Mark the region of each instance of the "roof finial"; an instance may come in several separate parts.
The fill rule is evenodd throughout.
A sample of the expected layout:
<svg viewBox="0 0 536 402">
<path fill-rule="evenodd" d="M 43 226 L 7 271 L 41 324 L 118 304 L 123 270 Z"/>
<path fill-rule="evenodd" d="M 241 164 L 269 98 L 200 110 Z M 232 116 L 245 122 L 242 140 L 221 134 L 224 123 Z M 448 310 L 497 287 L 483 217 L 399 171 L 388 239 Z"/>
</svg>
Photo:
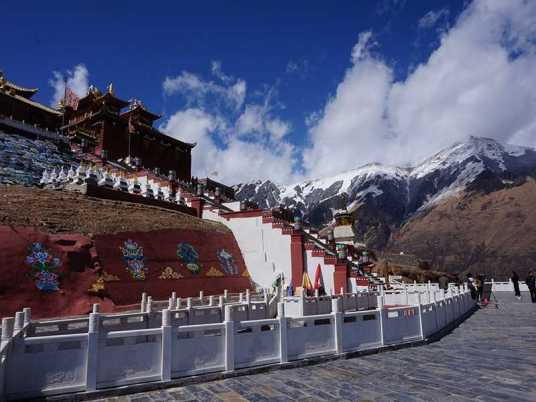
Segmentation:
<svg viewBox="0 0 536 402">
<path fill-rule="evenodd" d="M 114 95 L 113 87 L 113 83 L 110 83 L 108 87 L 107 86 L 107 91 L 110 95 Z"/>
</svg>

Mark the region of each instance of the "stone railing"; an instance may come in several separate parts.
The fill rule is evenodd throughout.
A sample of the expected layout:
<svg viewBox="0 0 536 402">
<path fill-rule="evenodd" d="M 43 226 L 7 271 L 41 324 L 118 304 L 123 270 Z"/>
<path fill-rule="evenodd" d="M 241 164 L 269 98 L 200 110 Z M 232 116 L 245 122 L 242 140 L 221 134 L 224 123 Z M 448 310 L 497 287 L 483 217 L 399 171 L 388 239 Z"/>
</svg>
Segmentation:
<svg viewBox="0 0 536 402">
<path fill-rule="evenodd" d="M 377 295 L 377 308 L 361 311 L 343 311 L 343 297 L 331 299 L 331 313 L 297 317 L 287 317 L 284 302 L 278 303 L 278 318 L 235 321 L 231 305 L 225 306 L 224 321 L 206 324 L 183 325 L 180 311 L 165 309 L 158 313 L 158 326 L 146 325 L 147 313 L 133 313 L 119 317 L 101 314 L 96 310 L 83 321 L 73 320 L 70 325 L 84 325 L 84 332 L 54 335 L 43 335 L 31 330 L 32 326 L 29 310 L 18 312 L 14 318 L 5 318 L 2 322 L 3 329 L 0 350 L 0 397 L 10 400 L 46 395 L 95 391 L 100 389 L 149 382 L 162 383 L 178 378 L 208 373 L 229 372 L 242 368 L 278 364 L 320 356 L 339 356 L 347 353 L 381 349 L 387 346 L 422 341 L 459 319 L 474 307 L 474 303 L 466 289 L 446 296 L 443 300 L 423 303 L 418 295 L 418 304 L 398 307 L 385 307 L 385 295 Z"/>
</svg>

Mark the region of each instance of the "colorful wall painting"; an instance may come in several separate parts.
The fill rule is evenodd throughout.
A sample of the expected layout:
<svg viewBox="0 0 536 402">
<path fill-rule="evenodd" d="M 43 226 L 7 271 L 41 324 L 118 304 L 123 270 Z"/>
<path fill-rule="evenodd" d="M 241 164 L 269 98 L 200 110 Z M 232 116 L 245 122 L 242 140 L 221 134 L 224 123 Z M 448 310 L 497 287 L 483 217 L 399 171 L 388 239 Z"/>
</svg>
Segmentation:
<svg viewBox="0 0 536 402">
<path fill-rule="evenodd" d="M 198 263 L 199 255 L 193 246 L 189 243 L 178 243 L 177 246 L 177 257 L 185 264 L 187 269 L 191 271 L 194 274 L 198 274 L 201 270 L 202 266 Z"/>
<path fill-rule="evenodd" d="M 183 277 L 180 273 L 176 272 L 172 267 L 168 266 L 161 271 L 161 273 L 158 278 L 163 280 L 174 279 L 179 279 Z"/>
<path fill-rule="evenodd" d="M 145 280 L 148 272 L 148 267 L 145 265 L 143 247 L 140 246 L 135 242 L 129 239 L 125 241 L 123 247 L 120 247 L 127 270 L 134 280 Z"/>
<path fill-rule="evenodd" d="M 207 277 L 223 277 L 224 275 L 222 272 L 213 267 L 210 267 L 206 274 Z"/>
<path fill-rule="evenodd" d="M 56 272 L 61 265 L 61 262 L 59 258 L 52 256 L 42 244 L 37 242 L 38 243 L 32 243 L 28 250 L 29 254 L 26 258 L 26 264 L 30 266 L 31 270 L 30 275 L 35 282 L 38 289 L 45 292 L 54 292 L 59 290 L 59 273 Z"/>
<path fill-rule="evenodd" d="M 224 249 L 219 249 L 217 252 L 217 256 L 220 263 L 220 265 L 224 272 L 228 275 L 237 275 L 238 273 L 238 269 L 234 261 L 233 255 L 229 253 Z"/>
</svg>

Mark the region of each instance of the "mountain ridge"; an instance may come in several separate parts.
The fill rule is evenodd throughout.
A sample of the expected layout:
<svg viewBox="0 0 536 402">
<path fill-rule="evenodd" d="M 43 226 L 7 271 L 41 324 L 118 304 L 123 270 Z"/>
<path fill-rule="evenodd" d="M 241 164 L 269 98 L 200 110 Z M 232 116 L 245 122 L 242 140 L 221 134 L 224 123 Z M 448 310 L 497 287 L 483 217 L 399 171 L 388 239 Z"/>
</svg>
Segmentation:
<svg viewBox="0 0 536 402">
<path fill-rule="evenodd" d="M 282 205 L 298 210 L 310 225 L 317 228 L 322 227 L 330 222 L 335 210 L 345 208 L 356 214 L 360 219 L 364 219 L 363 209 L 369 215 L 375 216 L 375 226 L 383 228 L 379 231 L 384 234 L 373 246 L 384 247 L 392 230 L 407 221 L 418 212 L 431 208 L 454 195 L 462 193 L 471 185 L 473 189 L 484 173 L 496 177 L 496 181 L 508 180 L 534 173 L 536 169 L 536 150 L 532 148 L 505 144 L 489 138 L 479 137 L 470 137 L 465 141 L 456 143 L 436 153 L 413 167 L 399 167 L 375 163 L 371 163 L 335 175 L 314 179 L 309 179 L 289 185 L 280 185 L 267 180 L 261 180 L 235 185 L 236 197 L 241 200 L 247 199 L 256 202 L 262 209 Z"/>
</svg>

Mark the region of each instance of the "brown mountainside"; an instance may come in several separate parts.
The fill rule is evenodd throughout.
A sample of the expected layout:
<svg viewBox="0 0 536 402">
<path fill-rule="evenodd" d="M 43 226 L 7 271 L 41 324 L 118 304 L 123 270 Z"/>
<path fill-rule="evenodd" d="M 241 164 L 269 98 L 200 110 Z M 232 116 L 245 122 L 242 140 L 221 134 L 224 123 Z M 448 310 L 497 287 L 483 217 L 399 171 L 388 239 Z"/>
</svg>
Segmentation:
<svg viewBox="0 0 536 402">
<path fill-rule="evenodd" d="M 481 272 L 498 280 L 507 278 L 512 270 L 516 270 L 523 279 L 529 269 L 536 269 L 536 182 L 529 177 L 523 184 L 485 194 L 477 192 L 464 193 L 456 197 L 452 197 L 430 209 L 415 216 L 405 223 L 392 238 L 388 247 L 389 252 L 399 252 L 412 253 L 420 258 L 429 260 L 435 269 L 466 273 L 470 272 L 477 273 Z"/>
</svg>

